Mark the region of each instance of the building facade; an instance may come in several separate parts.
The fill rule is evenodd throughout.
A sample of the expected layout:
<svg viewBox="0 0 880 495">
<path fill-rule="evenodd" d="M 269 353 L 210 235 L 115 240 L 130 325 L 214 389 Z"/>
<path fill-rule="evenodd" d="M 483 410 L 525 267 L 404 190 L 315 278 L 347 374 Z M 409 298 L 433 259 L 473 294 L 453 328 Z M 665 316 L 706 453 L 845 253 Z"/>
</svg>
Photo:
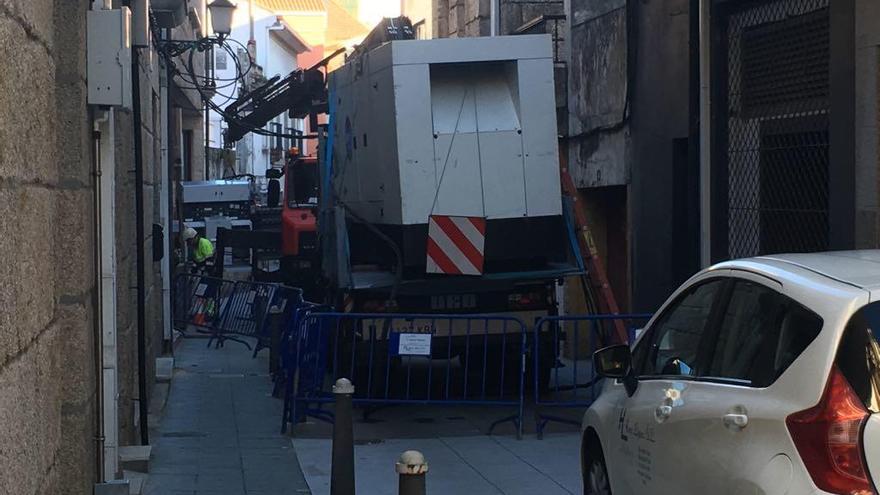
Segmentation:
<svg viewBox="0 0 880 495">
<path fill-rule="evenodd" d="M 720 259 L 788 251 L 799 251 L 878 247 L 878 128 L 878 58 L 880 7 L 874 2 L 859 0 L 782 0 L 774 2 L 715 2 L 712 6 L 713 42 L 709 51 L 712 70 L 712 148 L 710 205 L 711 209 L 711 259 Z"/>
<path fill-rule="evenodd" d="M 239 60 L 242 70 L 249 72 L 246 51 L 251 33 L 250 18 L 252 13 L 253 22 L 255 66 L 252 70 L 259 73 L 264 80 L 276 77 L 282 79 L 298 68 L 298 57 L 311 49 L 283 18 L 257 4 L 251 11 L 245 8 L 237 9 L 234 16 L 232 34 L 228 37 L 234 41 L 235 50 L 240 51 Z M 223 174 L 212 179 L 230 175 L 243 174 L 265 176 L 267 169 L 279 165 L 283 155 L 281 151 L 297 144 L 307 152 L 308 142 L 295 143 L 289 138 L 248 134 L 236 146 L 236 170 L 225 170 Z M 213 71 L 220 87 L 212 101 L 223 109 L 240 94 L 240 89 L 229 82 L 237 80 L 237 67 L 234 58 L 224 50 L 214 49 Z M 284 112 L 267 125 L 266 131 L 288 134 L 303 134 L 305 129 L 302 119 L 291 118 Z M 210 110 L 210 147 L 220 148 L 224 146 L 222 135 L 226 123 L 217 111 Z"/>
<path fill-rule="evenodd" d="M 135 1 L 11 0 L 0 5 L 0 39 L 4 73 L 16 76 L 0 78 L 0 204 L 5 218 L 0 227 L 0 280 L 0 494 L 91 494 L 95 483 L 122 477 L 118 448 L 144 443 L 145 409 L 154 382 L 156 358 L 169 350 L 171 317 L 169 308 L 173 220 L 172 195 L 174 177 L 197 173 L 202 125 L 199 96 L 169 75 L 152 39 L 133 47 L 131 95 L 139 87 L 137 104 L 114 108 L 89 104 L 89 52 L 87 19 L 91 10 L 144 7 Z M 190 40 L 203 35 L 204 1 L 182 1 L 180 23 L 153 28 L 149 34 Z M 189 132 L 191 157 L 183 157 Z"/>
<path fill-rule="evenodd" d="M 539 2 L 472 0 L 432 0 L 432 35 L 442 37 L 545 32 L 553 35 L 559 60 L 556 77 L 559 106 L 559 129 L 569 169 L 583 194 L 590 224 L 620 306 L 633 311 L 652 311 L 682 282 L 708 262 L 778 252 L 878 247 L 877 71 L 880 6 L 866 0 L 664 0 L 653 2 L 622 0 Z M 711 20 L 707 44 L 701 48 L 700 23 L 701 4 Z M 410 1 L 402 5 L 418 17 L 425 5 Z M 571 310 L 578 311 L 578 287 L 568 292 Z M 708 80 L 701 79 L 701 67 L 707 68 Z M 701 83 L 710 91 L 701 94 Z"/>
<path fill-rule="evenodd" d="M 0 278 L 0 430 L 0 493 L 89 493 L 97 468 L 95 434 L 97 400 L 94 328 L 96 287 L 94 262 L 93 173 L 90 146 L 91 127 L 87 117 L 84 38 L 86 1 L 18 0 L 0 4 L 0 52 L 6 73 L 16 76 L 0 78 L 0 203 L 5 221 L 0 222 Z"/>
</svg>

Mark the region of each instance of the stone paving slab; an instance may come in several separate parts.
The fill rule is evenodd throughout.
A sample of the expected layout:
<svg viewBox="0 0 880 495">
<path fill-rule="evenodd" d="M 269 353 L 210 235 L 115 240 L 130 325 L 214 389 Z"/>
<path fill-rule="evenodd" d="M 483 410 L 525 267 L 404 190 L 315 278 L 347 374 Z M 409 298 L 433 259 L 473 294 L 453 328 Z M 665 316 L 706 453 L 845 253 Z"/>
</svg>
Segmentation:
<svg viewBox="0 0 880 495">
<path fill-rule="evenodd" d="M 385 440 L 356 446 L 356 487 L 359 494 L 372 495 L 397 495 L 397 477 L 393 468 L 394 462 L 402 451 L 413 449 L 422 451 L 428 462 L 427 490 L 429 494 L 453 494 L 560 495 L 582 493 L 579 463 L 579 434 L 575 432 L 547 434 L 542 441 L 530 435 L 519 441 L 513 437 L 484 435 L 435 438 L 413 438 Z M 299 438 L 294 441 L 308 485 L 314 495 L 329 495 L 331 445 L 329 440 L 314 438 Z"/>
<path fill-rule="evenodd" d="M 297 426 L 295 440 L 279 434 L 282 402 L 272 397 L 265 353 L 253 360 L 246 349 L 232 342 L 222 349 L 206 349 L 204 340 L 185 340 L 176 352 L 174 376 L 161 420 L 152 432 L 153 454 L 145 495 L 329 495 L 330 455 L 330 426 L 314 420 Z M 526 415 L 527 436 L 517 442 L 510 424 L 502 424 L 491 437 L 485 434 L 492 421 L 510 413 L 502 408 L 416 407 L 385 408 L 365 418 L 361 409 L 355 414 L 357 488 L 360 495 L 397 495 L 397 478 L 392 465 L 402 451 L 410 449 L 422 450 L 429 462 L 428 487 L 429 494 L 459 494 L 560 495 L 581 493 L 579 465 L 579 434 L 576 428 L 553 424 L 542 441 L 531 434 L 531 414 Z"/>
<path fill-rule="evenodd" d="M 280 434 L 281 401 L 271 397 L 272 382 L 267 374 L 267 351 L 254 360 L 243 346 L 231 342 L 221 349 L 206 349 L 206 340 L 184 340 L 175 352 L 175 368 L 167 402 L 158 426 L 151 433 L 153 452 L 150 474 L 144 494 L 150 495 L 300 495 L 309 493 L 290 439 Z"/>
</svg>

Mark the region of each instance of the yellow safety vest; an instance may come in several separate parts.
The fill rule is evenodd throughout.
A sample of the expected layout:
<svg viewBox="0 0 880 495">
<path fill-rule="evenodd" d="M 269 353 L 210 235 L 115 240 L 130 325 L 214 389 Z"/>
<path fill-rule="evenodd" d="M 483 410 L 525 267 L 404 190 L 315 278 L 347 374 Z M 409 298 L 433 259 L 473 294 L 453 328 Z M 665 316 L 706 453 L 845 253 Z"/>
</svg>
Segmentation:
<svg viewBox="0 0 880 495">
<path fill-rule="evenodd" d="M 200 238 L 198 242 L 197 246 L 193 253 L 193 258 L 195 262 L 200 263 L 213 256 L 214 252 L 214 248 L 210 240 L 204 238 Z"/>
</svg>

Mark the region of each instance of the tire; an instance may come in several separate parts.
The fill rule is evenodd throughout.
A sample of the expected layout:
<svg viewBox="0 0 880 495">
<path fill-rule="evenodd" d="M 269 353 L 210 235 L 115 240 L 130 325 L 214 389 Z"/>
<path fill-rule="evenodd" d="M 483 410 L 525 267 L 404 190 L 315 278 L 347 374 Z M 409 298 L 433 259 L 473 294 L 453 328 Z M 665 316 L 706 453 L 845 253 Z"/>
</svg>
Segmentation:
<svg viewBox="0 0 880 495">
<path fill-rule="evenodd" d="M 596 438 L 585 437 L 584 455 L 582 464 L 583 484 L 583 491 L 584 495 L 611 495 L 612 493 L 606 465 L 602 450 Z"/>
</svg>

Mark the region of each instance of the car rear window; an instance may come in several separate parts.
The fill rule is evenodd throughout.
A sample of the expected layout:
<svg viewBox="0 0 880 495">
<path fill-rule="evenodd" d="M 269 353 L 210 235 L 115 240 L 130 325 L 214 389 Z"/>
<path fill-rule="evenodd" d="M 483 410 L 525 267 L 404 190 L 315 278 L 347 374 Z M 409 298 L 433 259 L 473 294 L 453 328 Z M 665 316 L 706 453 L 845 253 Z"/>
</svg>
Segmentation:
<svg viewBox="0 0 880 495">
<path fill-rule="evenodd" d="M 858 311 L 851 319 L 847 326 L 839 347 L 836 361 L 838 367 L 844 375 L 851 386 L 863 402 L 866 408 L 875 413 L 880 413 L 880 302 L 876 302 L 867 305 Z"/>
<path fill-rule="evenodd" d="M 765 286 L 750 281 L 738 280 L 734 284 L 724 311 L 708 370 L 704 378 L 727 380 L 753 387 L 766 387 L 772 384 L 795 360 L 817 336 L 821 330 L 823 323 L 821 318 L 793 300 Z"/>
</svg>

